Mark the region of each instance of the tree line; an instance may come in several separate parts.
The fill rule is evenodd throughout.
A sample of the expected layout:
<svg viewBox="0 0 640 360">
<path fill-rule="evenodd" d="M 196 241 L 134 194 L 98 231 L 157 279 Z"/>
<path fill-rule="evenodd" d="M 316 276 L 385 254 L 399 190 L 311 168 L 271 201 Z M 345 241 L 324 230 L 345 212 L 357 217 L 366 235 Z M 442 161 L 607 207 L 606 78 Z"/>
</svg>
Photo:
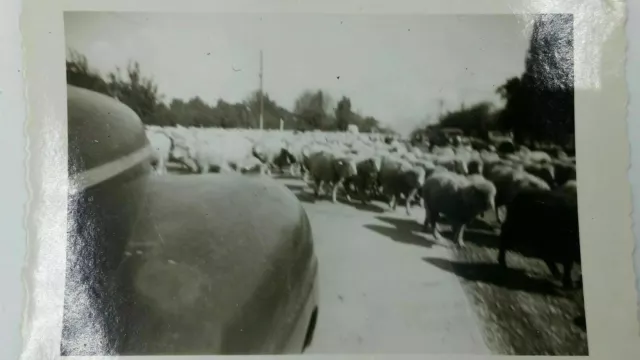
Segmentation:
<svg viewBox="0 0 640 360">
<path fill-rule="evenodd" d="M 231 103 L 219 98 L 213 104 L 198 96 L 187 100 L 174 98 L 167 101 L 152 78 L 143 74 L 139 64 L 133 61 L 124 69 L 117 68 L 104 77 L 90 67 L 87 59 L 84 55 L 72 50 L 66 62 L 66 75 L 68 84 L 92 90 L 115 98 L 130 107 L 141 119 L 144 124 L 162 126 L 239 128 L 259 128 L 260 102 L 260 91 L 252 92 L 243 102 Z M 323 90 L 306 90 L 296 100 L 292 111 L 281 106 L 266 93 L 263 96 L 263 125 L 265 129 L 279 129 L 282 120 L 284 129 L 304 131 L 313 130 L 336 131 L 344 131 L 352 124 L 357 125 L 361 132 L 371 132 L 394 133 L 391 129 L 384 126 L 375 117 L 362 115 L 352 110 L 351 100 L 346 96 L 341 98 L 334 107 L 333 99 Z"/>
<path fill-rule="evenodd" d="M 441 114 L 434 124 L 418 126 L 410 136 L 423 135 L 434 129 L 455 128 L 462 130 L 463 134 L 487 140 L 491 131 L 510 132 L 518 143 L 530 144 L 545 142 L 574 147 L 573 29 L 572 14 L 550 14 L 541 16 L 535 21 L 528 51 L 525 57 L 525 71 L 519 76 L 508 79 L 494 90 L 504 100 L 504 106 L 499 108 L 488 102 L 477 103 Z M 90 89 L 116 98 L 130 107 L 138 114 L 144 123 L 149 125 L 236 128 L 259 128 L 260 100 L 259 92 L 253 92 L 243 102 L 231 103 L 219 98 L 213 104 L 197 96 L 188 100 L 178 99 L 165 100 L 152 78 L 142 75 L 139 64 L 133 62 L 123 70 L 117 68 L 103 77 L 91 68 L 83 55 L 72 51 L 66 63 L 67 79 L 69 84 Z M 362 132 L 393 132 L 371 116 L 366 116 L 353 111 L 351 100 L 344 96 L 336 102 L 323 90 L 308 90 L 299 95 L 291 110 L 279 105 L 265 93 L 263 97 L 263 120 L 265 129 L 278 129 L 282 120 L 285 130 L 307 130 L 344 131 L 351 124 L 357 125 Z"/>
<path fill-rule="evenodd" d="M 571 148 L 575 146 L 574 92 L 573 35 L 573 20 L 571 14 L 549 14 L 540 16 L 534 23 L 530 44 L 525 59 L 525 71 L 519 76 L 508 79 L 495 90 L 504 101 L 504 107 L 496 108 L 490 103 L 484 102 L 468 106 L 462 106 L 456 110 L 447 112 L 441 115 L 435 124 L 417 127 L 411 136 L 425 133 L 432 129 L 458 128 L 467 135 L 487 140 L 490 131 L 511 132 L 516 142 L 530 145 L 536 143 L 551 143 Z"/>
</svg>

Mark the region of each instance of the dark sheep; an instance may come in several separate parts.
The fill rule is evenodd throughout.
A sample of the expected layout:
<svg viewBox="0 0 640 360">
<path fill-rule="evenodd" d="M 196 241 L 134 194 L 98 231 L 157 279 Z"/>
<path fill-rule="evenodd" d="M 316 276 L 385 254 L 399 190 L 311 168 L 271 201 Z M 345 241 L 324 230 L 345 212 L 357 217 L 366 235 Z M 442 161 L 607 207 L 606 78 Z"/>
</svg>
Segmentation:
<svg viewBox="0 0 640 360">
<path fill-rule="evenodd" d="M 529 173 L 536 176 L 541 179 L 545 181 L 550 187 L 555 187 L 555 169 L 553 165 L 548 163 L 529 163 L 524 165 L 524 170 Z"/>
<path fill-rule="evenodd" d="M 356 162 L 356 166 L 357 174 L 345 180 L 344 186 L 347 190 L 353 186 L 357 192 L 363 204 L 368 203 L 371 195 L 375 192 L 375 189 L 378 184 L 378 177 L 381 166 L 381 158 L 377 157 L 371 157 Z"/>
<path fill-rule="evenodd" d="M 501 153 L 502 154 L 512 154 L 516 152 L 516 147 L 514 143 L 510 141 L 503 141 L 498 144 L 497 148 L 497 152 Z"/>
<path fill-rule="evenodd" d="M 574 263 L 580 263 L 579 225 L 578 221 L 577 198 L 574 193 L 561 189 L 550 191 L 530 189 L 520 192 L 508 206 L 508 214 L 506 220 L 502 226 L 498 259 L 499 264 L 506 268 L 506 252 L 518 245 L 529 248 L 545 262 L 554 277 L 560 278 L 560 273 L 555 262 L 560 262 L 563 266 L 562 282 L 565 288 L 573 288 L 573 281 L 571 277 L 571 271 Z"/>
<path fill-rule="evenodd" d="M 554 168 L 556 185 L 561 186 L 568 182 L 572 180 L 576 180 L 576 165 L 569 161 L 555 160 L 553 163 Z"/>
<path fill-rule="evenodd" d="M 289 167 L 297 163 L 297 158 L 286 148 L 282 148 L 279 153 L 275 158 L 272 163 L 281 171 L 285 168 Z"/>
<path fill-rule="evenodd" d="M 479 159 L 474 158 L 469 161 L 467 165 L 468 175 L 472 175 L 483 174 L 483 162 Z"/>
<path fill-rule="evenodd" d="M 398 198 L 403 194 L 405 197 L 405 208 L 407 215 L 411 215 L 411 205 L 413 200 L 424 184 L 426 176 L 425 168 L 421 166 L 416 166 L 406 161 L 385 157 L 382 162 L 379 177 L 379 181 L 382 186 L 384 194 L 387 195 L 389 207 L 394 211 L 396 207 Z"/>
<path fill-rule="evenodd" d="M 577 197 L 577 181 L 575 180 L 570 180 L 560 187 L 562 190 L 570 193 Z"/>
</svg>

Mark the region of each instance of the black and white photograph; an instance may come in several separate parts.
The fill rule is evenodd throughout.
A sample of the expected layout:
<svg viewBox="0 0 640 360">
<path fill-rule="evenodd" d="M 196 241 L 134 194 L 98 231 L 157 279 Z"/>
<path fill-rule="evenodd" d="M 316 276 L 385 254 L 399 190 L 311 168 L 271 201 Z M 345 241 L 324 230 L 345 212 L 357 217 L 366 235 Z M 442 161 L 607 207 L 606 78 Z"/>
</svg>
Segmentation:
<svg viewBox="0 0 640 360">
<path fill-rule="evenodd" d="M 69 194 L 64 295 L 60 349 L 61 356 L 112 355 L 406 354 L 541 355 L 589 355 L 582 284 L 574 103 L 574 16 L 570 14 L 401 14 L 64 12 L 67 93 Z"/>
</svg>

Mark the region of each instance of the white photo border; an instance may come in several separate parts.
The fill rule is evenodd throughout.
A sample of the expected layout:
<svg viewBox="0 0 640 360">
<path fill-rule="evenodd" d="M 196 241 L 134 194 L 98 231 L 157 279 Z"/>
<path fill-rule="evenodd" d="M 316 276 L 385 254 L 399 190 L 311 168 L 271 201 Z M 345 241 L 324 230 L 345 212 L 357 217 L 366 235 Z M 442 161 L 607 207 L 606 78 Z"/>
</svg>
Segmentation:
<svg viewBox="0 0 640 360">
<path fill-rule="evenodd" d="M 23 320 L 23 359 L 59 359 L 64 287 L 67 222 L 67 135 L 65 57 L 63 13 L 67 11 L 185 12 L 242 13 L 425 14 L 518 14 L 525 22 L 532 13 L 574 13 L 576 141 L 581 245 L 589 356 L 598 359 L 640 359 L 640 333 L 632 254 L 633 248 L 631 191 L 628 180 L 629 150 L 626 119 L 628 98 L 625 77 L 626 36 L 624 30 L 626 6 L 622 0 L 566 0 L 561 2 L 546 0 L 515 1 L 499 0 L 433 0 L 334 0 L 312 1 L 276 0 L 57 0 L 24 0 L 21 20 L 28 110 L 25 129 L 27 138 L 27 176 L 30 199 L 27 208 L 27 255 L 23 275 L 27 295 Z M 300 355 L 307 359 L 325 357 L 357 359 L 387 358 L 454 359 L 469 357 L 464 355 Z M 164 359 L 206 359 L 215 356 L 152 356 Z M 149 359 L 151 356 L 138 356 L 130 359 Z M 477 358 L 493 358 L 498 356 L 477 356 Z M 251 356 L 263 358 L 275 356 Z"/>
</svg>

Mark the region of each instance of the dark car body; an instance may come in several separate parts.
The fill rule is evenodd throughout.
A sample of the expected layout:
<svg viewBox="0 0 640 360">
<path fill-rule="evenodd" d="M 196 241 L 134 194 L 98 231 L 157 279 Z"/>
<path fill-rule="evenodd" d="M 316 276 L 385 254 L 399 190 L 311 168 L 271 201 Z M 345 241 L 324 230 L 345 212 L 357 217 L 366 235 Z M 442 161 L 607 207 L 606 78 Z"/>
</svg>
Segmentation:
<svg viewBox="0 0 640 360">
<path fill-rule="evenodd" d="M 61 354 L 71 356 L 94 355 L 282 354 L 300 353 L 311 338 L 317 314 L 317 264 L 309 220 L 297 198 L 283 186 L 268 178 L 237 175 L 154 175 L 151 165 L 151 153 L 141 120 L 131 109 L 111 98 L 83 89 L 68 87 L 70 191 L 68 217 L 69 234 Z"/>
</svg>

